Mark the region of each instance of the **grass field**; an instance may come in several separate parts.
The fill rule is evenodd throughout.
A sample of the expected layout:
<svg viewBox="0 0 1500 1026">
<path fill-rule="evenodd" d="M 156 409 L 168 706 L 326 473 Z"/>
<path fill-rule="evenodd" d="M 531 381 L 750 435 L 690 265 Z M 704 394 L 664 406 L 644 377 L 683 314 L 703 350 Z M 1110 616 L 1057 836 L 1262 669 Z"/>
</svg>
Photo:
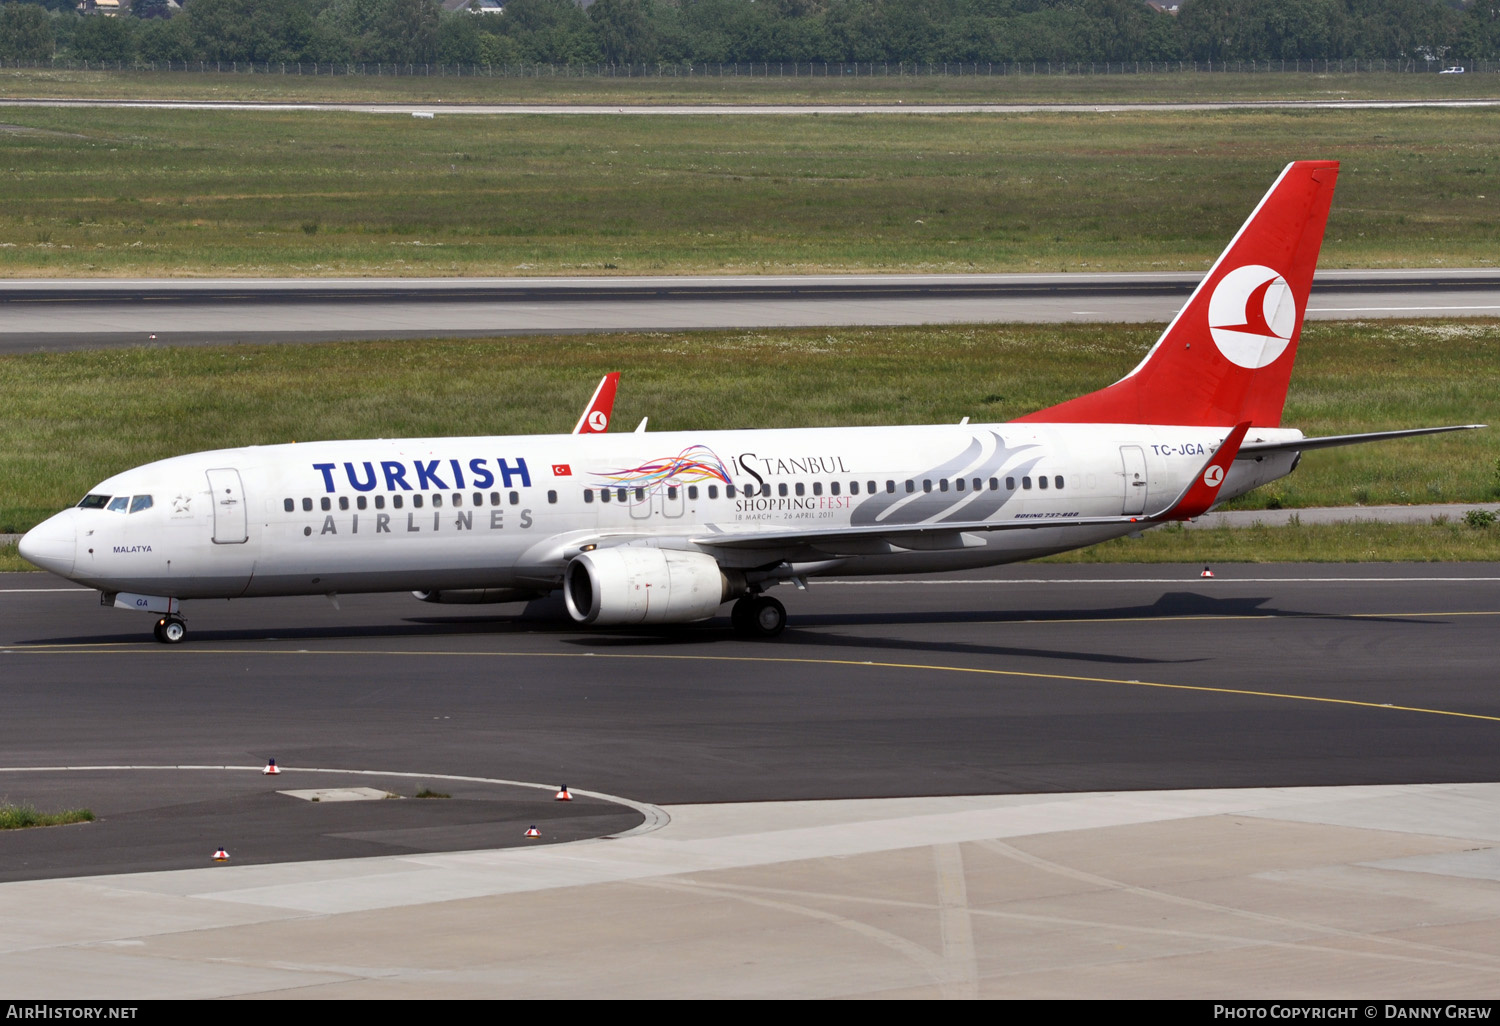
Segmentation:
<svg viewBox="0 0 1500 1026">
<path fill-rule="evenodd" d="M 722 77 L 666 73 L 651 78 L 561 77 L 546 71 L 534 78 L 352 76 L 0 69 L 0 97 L 225 100 L 277 102 L 602 103 L 627 105 L 700 103 L 1019 102 L 1155 102 L 1377 99 L 1472 99 L 1500 97 L 1500 76 L 1475 74 L 1456 76 L 1404 73 L 1212 73 L 953 75 L 856 76 L 808 77 L 803 63 L 803 77 Z"/>
<path fill-rule="evenodd" d="M 132 466 L 190 450 L 335 438 L 566 432 L 601 373 L 623 371 L 616 423 L 630 426 L 649 414 L 652 430 L 928 423 L 1002 421 L 1108 384 L 1133 367 L 1160 329 L 1114 325 L 1003 326 L 716 332 L 217 348 L 141 348 L 0 357 L 0 533 L 21 531 L 79 498 L 97 481 Z M 1500 320 L 1409 324 L 1312 322 L 1305 330 L 1284 422 L 1313 435 L 1479 421 L 1500 424 Z M 1500 442 L 1492 430 L 1308 453 L 1296 475 L 1237 500 L 1236 507 L 1487 501 L 1500 495 Z"/>
<path fill-rule="evenodd" d="M 477 275 L 1206 269 L 1288 159 L 1335 156 L 1345 162 L 1321 263 L 1325 267 L 1493 265 L 1500 236 L 1500 137 L 1489 109 L 905 116 L 849 115 L 712 117 L 472 116 L 426 119 L 374 114 L 11 108 L 0 114 L 0 161 L 8 182 L 0 198 L 0 276 Z"/>
<path fill-rule="evenodd" d="M 95 818 L 93 813 L 86 809 L 65 810 L 53 813 L 42 813 L 29 804 L 0 803 L 0 830 L 63 825 L 91 821 Z"/>
</svg>

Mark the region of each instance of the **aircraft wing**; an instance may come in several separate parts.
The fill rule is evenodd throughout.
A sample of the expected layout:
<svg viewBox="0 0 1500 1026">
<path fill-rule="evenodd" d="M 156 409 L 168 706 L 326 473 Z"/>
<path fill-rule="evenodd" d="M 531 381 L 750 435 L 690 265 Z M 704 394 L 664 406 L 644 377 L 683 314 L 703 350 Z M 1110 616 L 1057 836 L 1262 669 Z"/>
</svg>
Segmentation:
<svg viewBox="0 0 1500 1026">
<path fill-rule="evenodd" d="M 1212 506 L 1250 426 L 1249 421 L 1238 424 L 1172 502 L 1153 514 L 1092 517 L 1040 516 L 998 521 L 953 522 L 835 528 L 830 530 L 791 529 L 731 532 L 709 525 L 710 533 L 694 536 L 690 542 L 701 547 L 743 550 L 805 548 L 826 554 L 866 554 L 880 547 L 896 550 L 930 550 L 961 549 L 984 544 L 978 536 L 990 532 L 1137 525 L 1143 528 L 1165 522 L 1187 520 L 1202 514 Z"/>
<path fill-rule="evenodd" d="M 1278 452 L 1304 451 L 1401 438 L 1484 428 L 1489 425 L 1478 424 L 1458 425 L 1308 438 L 1284 442 L 1247 442 L 1241 446 L 1239 454 L 1241 458 L 1250 458 Z"/>
</svg>

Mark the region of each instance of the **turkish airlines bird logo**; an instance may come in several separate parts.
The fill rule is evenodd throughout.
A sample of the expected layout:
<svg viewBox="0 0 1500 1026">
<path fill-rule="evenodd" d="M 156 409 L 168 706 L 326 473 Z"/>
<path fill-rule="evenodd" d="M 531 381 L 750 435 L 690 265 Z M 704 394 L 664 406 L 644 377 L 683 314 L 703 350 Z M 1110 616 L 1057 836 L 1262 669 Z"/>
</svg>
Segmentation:
<svg viewBox="0 0 1500 1026">
<path fill-rule="evenodd" d="M 588 424 L 591 430 L 596 433 L 601 433 L 606 430 L 608 422 L 608 416 L 601 410 L 594 410 L 588 414 Z"/>
<path fill-rule="evenodd" d="M 1217 465 L 1211 465 L 1205 471 L 1202 479 L 1205 485 L 1212 488 L 1220 485 L 1224 478 L 1225 472 L 1223 468 Z"/>
<path fill-rule="evenodd" d="M 1211 335 L 1220 352 L 1235 365 L 1249 369 L 1264 367 L 1275 361 L 1288 348 L 1297 320 L 1296 301 L 1286 280 L 1276 271 L 1263 265 L 1246 265 L 1229 272 L 1216 285 L 1209 304 L 1208 321 Z"/>
</svg>

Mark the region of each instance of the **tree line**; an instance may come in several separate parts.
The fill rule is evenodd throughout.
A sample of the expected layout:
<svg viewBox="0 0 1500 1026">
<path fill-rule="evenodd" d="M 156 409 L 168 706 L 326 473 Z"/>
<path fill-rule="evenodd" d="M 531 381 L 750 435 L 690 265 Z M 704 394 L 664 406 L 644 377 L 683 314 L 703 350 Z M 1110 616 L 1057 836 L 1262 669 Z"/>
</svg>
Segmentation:
<svg viewBox="0 0 1500 1026">
<path fill-rule="evenodd" d="M 0 7 L 0 58 L 18 60 L 148 61 L 505 64 L 826 62 L 919 63 L 980 62 L 1262 61 L 1354 58 L 1432 60 L 1500 58 L 1500 0 L 1182 0 L 1178 14 L 1164 13 L 1139 0 L 598 0 L 585 9 L 574 0 L 506 0 L 503 13 L 445 12 L 437 0 L 188 0 L 174 13 L 166 0 L 134 0 L 129 17 L 78 13 L 72 0 L 12 0 Z"/>
</svg>

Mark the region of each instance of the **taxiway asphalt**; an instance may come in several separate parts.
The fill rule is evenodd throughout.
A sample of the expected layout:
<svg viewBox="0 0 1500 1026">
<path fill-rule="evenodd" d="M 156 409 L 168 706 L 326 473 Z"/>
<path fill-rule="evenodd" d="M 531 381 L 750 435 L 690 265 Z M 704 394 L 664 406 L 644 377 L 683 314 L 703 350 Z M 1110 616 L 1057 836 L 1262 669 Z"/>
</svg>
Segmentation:
<svg viewBox="0 0 1500 1026">
<path fill-rule="evenodd" d="M 286 280 L 0 280 L 0 352 L 58 351 L 134 345 L 172 346 L 247 342 L 296 343 L 342 340 L 592 332 L 1017 322 L 1167 322 L 1201 277 L 1174 273 L 1070 274 L 866 275 L 619 278 Z M 1500 269 L 1322 271 L 1316 279 L 1306 316 L 1315 319 L 1500 316 Z"/>
<path fill-rule="evenodd" d="M 790 628 L 770 644 L 736 640 L 724 619 L 659 631 L 582 631 L 547 609 L 426 605 L 404 595 L 341 596 L 339 610 L 322 598 L 189 603 L 187 643 L 171 648 L 151 641 L 147 618 L 97 605 L 97 595 L 36 574 L 0 577 L 7 735 L 0 792 L 44 806 L 92 806 L 103 818 L 93 826 L 0 836 L 0 880 L 30 877 L 50 856 L 59 874 L 190 867 L 204 860 L 203 840 L 270 861 L 517 844 L 528 817 L 556 816 L 547 791 L 519 797 L 501 781 L 562 784 L 649 805 L 1124 790 L 1491 781 L 1500 708 L 1492 673 L 1500 661 L 1500 565 L 1224 566 L 1209 580 L 1194 566 L 1014 566 L 933 578 L 814 581 L 808 593 L 787 592 Z M 431 774 L 482 779 L 446 808 L 375 802 L 309 811 L 305 803 L 267 797 L 316 777 L 298 768 L 408 774 L 406 792 Z M 550 839 L 620 831 L 641 822 L 637 812 L 622 807 Z M 208 823 L 200 843 L 162 844 L 151 822 Z M 256 768 L 274 756 L 287 772 L 264 779 Z M 117 768 L 37 772 L 37 766 Z"/>
</svg>

